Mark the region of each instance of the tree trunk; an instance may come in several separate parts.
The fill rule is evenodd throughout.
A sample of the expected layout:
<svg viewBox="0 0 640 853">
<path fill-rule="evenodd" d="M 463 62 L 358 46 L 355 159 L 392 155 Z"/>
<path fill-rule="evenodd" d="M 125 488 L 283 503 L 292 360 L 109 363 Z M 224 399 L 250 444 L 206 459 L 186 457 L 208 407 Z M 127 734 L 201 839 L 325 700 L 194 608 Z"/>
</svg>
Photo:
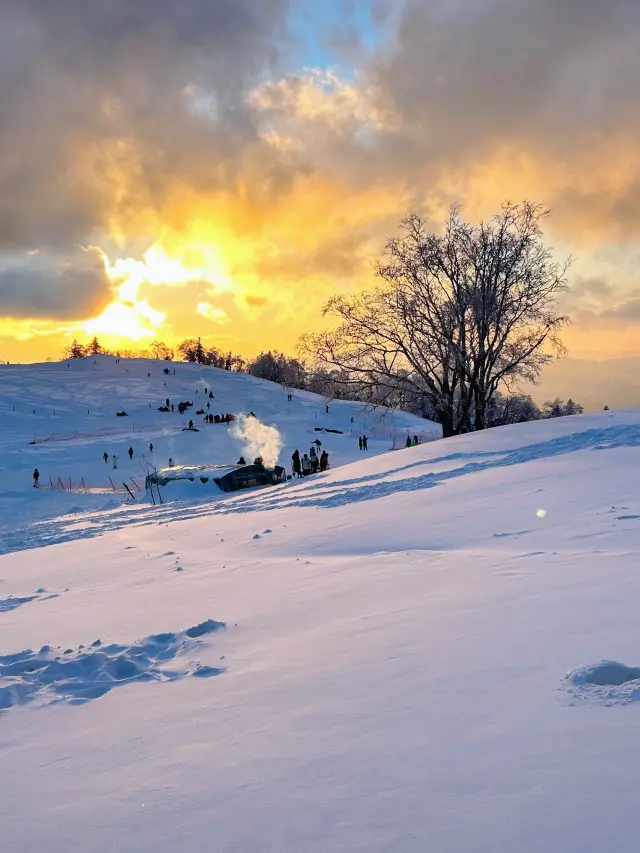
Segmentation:
<svg viewBox="0 0 640 853">
<path fill-rule="evenodd" d="M 476 392 L 475 401 L 475 413 L 474 422 L 475 430 L 483 430 L 486 426 L 486 418 L 487 402 L 484 394 Z"/>
<path fill-rule="evenodd" d="M 442 427 L 443 433 L 443 438 L 451 437 L 455 435 L 456 433 L 454 426 L 454 420 L 452 411 L 441 412 L 438 413 L 438 419 Z"/>
</svg>

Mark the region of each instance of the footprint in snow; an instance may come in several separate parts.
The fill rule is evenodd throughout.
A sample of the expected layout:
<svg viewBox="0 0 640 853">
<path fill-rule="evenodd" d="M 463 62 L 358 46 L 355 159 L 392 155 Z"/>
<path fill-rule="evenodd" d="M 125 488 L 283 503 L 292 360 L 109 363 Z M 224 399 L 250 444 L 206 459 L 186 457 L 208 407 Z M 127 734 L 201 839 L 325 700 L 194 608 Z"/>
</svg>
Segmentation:
<svg viewBox="0 0 640 853">
<path fill-rule="evenodd" d="M 566 673 L 563 680 L 565 688 L 573 700 L 586 701 L 609 706 L 619 704 L 626 704 L 640 700 L 640 667 L 632 667 L 616 661 L 605 660 L 597 663 L 579 667 Z"/>
</svg>

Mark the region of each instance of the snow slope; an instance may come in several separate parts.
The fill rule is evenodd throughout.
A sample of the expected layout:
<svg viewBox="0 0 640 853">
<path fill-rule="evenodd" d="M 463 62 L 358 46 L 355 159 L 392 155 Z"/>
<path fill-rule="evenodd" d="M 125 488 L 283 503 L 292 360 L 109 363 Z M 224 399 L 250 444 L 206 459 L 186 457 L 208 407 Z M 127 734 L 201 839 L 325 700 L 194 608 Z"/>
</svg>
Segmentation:
<svg viewBox="0 0 640 853">
<path fill-rule="evenodd" d="M 627 411 L 519 425 L 432 443 L 359 461 L 304 482 L 205 503 L 100 510 L 44 524 L 29 544 L 60 543 L 0 556 L 0 779 L 1 848 L 18 853 L 134 851 L 138 853 L 292 853 L 317 851 L 503 853 L 635 853 L 640 714 L 638 623 L 640 528 L 640 411 Z"/>
<path fill-rule="evenodd" d="M 128 360 L 100 357 L 37 365 L 0 365 L 0 552 L 19 547 L 18 536 L 9 534 L 20 521 L 26 529 L 35 519 L 53 519 L 62 515 L 96 509 L 117 508 L 130 498 L 123 485 L 125 481 L 139 501 L 150 465 L 163 468 L 171 456 L 176 464 L 235 464 L 241 454 L 255 453 L 256 448 L 226 425 L 207 425 L 194 412 L 210 403 L 212 414 L 254 412 L 263 424 L 276 427 L 281 437 L 280 461 L 289 469 L 292 450 L 308 451 L 312 440 L 320 437 L 334 467 L 359 458 L 358 435 L 367 434 L 370 438 L 368 454 L 386 453 L 395 441 L 401 446 L 409 433 L 425 440 L 441 436 L 441 427 L 429 421 L 391 410 L 366 411 L 360 403 L 326 400 L 316 395 L 295 390 L 290 404 L 282 386 L 253 377 L 198 365 L 150 360 Z M 181 416 L 177 410 L 179 400 L 193 401 L 194 406 Z M 32 471 L 38 467 L 42 489 L 32 489 Z M 177 411 L 167 413 L 157 411 L 169 399 Z M 316 427 L 343 430 L 343 434 L 316 433 Z M 200 432 L 183 432 L 191 418 Z M 216 399 L 210 400 L 204 389 L 213 390 Z M 127 455 L 129 446 L 135 451 L 132 461 Z M 127 417 L 116 417 L 119 410 L 127 411 Z M 114 471 L 112 456 L 116 455 L 118 468 Z M 179 493 L 176 488 L 167 498 Z M 105 465 L 104 452 L 110 457 Z"/>
</svg>

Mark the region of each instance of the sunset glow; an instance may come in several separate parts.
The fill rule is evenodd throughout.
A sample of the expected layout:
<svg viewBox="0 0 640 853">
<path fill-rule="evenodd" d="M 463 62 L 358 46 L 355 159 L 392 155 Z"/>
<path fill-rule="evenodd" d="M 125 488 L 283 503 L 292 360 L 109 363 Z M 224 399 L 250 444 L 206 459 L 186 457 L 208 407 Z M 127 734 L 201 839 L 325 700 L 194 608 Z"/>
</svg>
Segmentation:
<svg viewBox="0 0 640 853">
<path fill-rule="evenodd" d="M 15 361 L 59 356 L 71 338 L 98 335 L 111 349 L 159 339 L 173 347 L 186 337 L 200 336 L 209 343 L 249 356 L 273 347 L 294 354 L 300 333 L 323 328 L 322 306 L 334 294 L 349 294 L 376 285 L 372 267 L 403 216 L 412 210 L 428 216 L 437 231 L 452 202 L 473 222 L 491 216 L 505 200 L 538 202 L 552 210 L 546 238 L 559 257 L 575 256 L 565 310 L 573 320 L 565 338 L 573 357 L 592 359 L 640 355 L 640 311 L 637 307 L 640 163 L 636 95 L 640 61 L 631 39 L 639 6 L 620 0 L 620 16 L 593 8 L 569 41 L 544 3 L 517 0 L 507 16 L 499 4 L 453 3 L 445 16 L 431 3 L 329 3 L 322 14 L 307 3 L 302 23 L 281 0 L 223 3 L 229 31 L 216 25 L 220 0 L 197 0 L 187 4 L 148 4 L 149 27 L 132 30 L 120 4 L 88 4 L 86 13 L 55 24 L 46 4 L 14 4 L 10 18 L 18 42 L 7 55 L 9 64 L 33 49 L 27 33 L 40 32 L 49 45 L 40 73 L 10 73 L 8 120 L 0 130 L 0 171 L 8 188 L 0 202 L 0 356 Z M 99 44 L 107 21 L 115 39 L 108 54 L 77 53 L 77 44 Z M 351 34 L 339 47 L 328 32 Z M 42 117 L 35 135 L 30 113 Z"/>
</svg>

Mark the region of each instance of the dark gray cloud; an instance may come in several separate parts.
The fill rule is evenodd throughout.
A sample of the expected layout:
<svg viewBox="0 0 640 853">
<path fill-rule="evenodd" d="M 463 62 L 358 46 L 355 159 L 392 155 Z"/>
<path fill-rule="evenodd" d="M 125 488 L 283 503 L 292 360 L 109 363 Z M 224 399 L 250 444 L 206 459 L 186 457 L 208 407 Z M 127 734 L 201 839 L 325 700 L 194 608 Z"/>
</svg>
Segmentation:
<svg viewBox="0 0 640 853">
<path fill-rule="evenodd" d="M 599 314 L 600 317 L 605 319 L 618 320 L 633 324 L 637 323 L 640 319 L 640 292 L 635 294 L 629 295 L 625 300 L 619 303 L 612 308 L 604 311 Z"/>
<path fill-rule="evenodd" d="M 168 181 L 206 184 L 221 180 L 218 164 L 255 135 L 248 112 L 243 106 L 243 93 L 257 75 L 277 63 L 276 39 L 282 31 L 288 0 L 93 0 L 0 0 L 0 189 L 0 249 L 82 242 L 96 229 L 117 221 L 133 221 L 141 209 L 161 205 Z M 215 106 L 214 114 L 196 109 L 205 100 Z M 223 174 L 228 181 L 232 167 Z"/>
<path fill-rule="evenodd" d="M 111 284 L 106 273 L 103 260 L 96 250 L 78 251 L 74 256 L 61 258 L 43 254 L 29 256 L 0 267 L 0 314 L 5 317 L 20 318 L 47 318 L 65 320 L 76 318 L 88 318 L 94 315 L 108 302 L 112 295 Z"/>
<path fill-rule="evenodd" d="M 640 2 L 636 0 L 369 0 L 343 0 L 340 34 L 325 26 L 324 34 L 344 58 L 352 53 L 358 64 L 355 85 L 365 91 L 372 118 L 363 118 L 355 107 L 350 121 L 311 125 L 295 147 L 279 149 L 264 142 L 260 133 L 275 123 L 284 135 L 295 124 L 246 102 L 247 91 L 288 67 L 282 52 L 294 49 L 286 31 L 290 0 L 0 0 L 0 270 L 3 255 L 41 246 L 58 257 L 103 235 L 123 232 L 132 242 L 148 237 L 167 214 L 166 201 L 177 188 L 196 194 L 237 187 L 266 210 L 272 198 L 286 194 L 300 175 L 325 179 L 342 193 L 389 185 L 402 203 L 419 205 L 444 175 L 454 200 L 464 200 L 465 175 L 505 147 L 524 152 L 537 163 L 536 200 L 552 205 L 574 237 L 586 223 L 613 230 L 614 236 L 637 236 L 640 220 L 640 153 L 635 143 L 640 129 L 637 95 L 640 85 Z M 283 266 L 340 275 L 360 270 L 359 258 L 388 220 L 372 209 L 371 222 L 343 223 L 344 236 L 298 258 L 285 259 Z M 51 307 L 69 317 L 75 309 L 58 300 L 76 292 L 54 264 L 50 275 Z M 519 199 L 520 175 L 515 166 L 497 172 L 493 184 L 497 195 Z M 24 270 L 22 293 L 45 291 L 46 270 Z M 45 313 L 46 300 L 21 299 L 13 284 L 4 303 Z M 368 16 L 376 28 L 376 48 L 357 26 Z M 313 23 L 315 3 L 307 5 Z"/>
<path fill-rule="evenodd" d="M 123 233 L 134 242 L 139 236 L 153 240 L 153 216 L 160 217 L 171 187 L 198 189 L 232 184 L 239 170 L 235 154 L 258 139 L 243 95 L 259 76 L 278 64 L 277 43 L 282 33 L 289 0 L 8 0 L 0 0 L 0 311 L 9 316 L 82 317 L 103 298 L 107 288 L 104 272 L 83 260 L 79 267 L 74 246 L 104 241 L 105 234 Z M 44 250 L 38 259 L 16 265 L 15 255 L 37 247 Z"/>
<path fill-rule="evenodd" d="M 572 294 L 576 296 L 585 296 L 606 297 L 612 294 L 614 289 L 611 282 L 601 277 L 593 277 L 579 277 L 572 282 L 571 289 Z"/>
<path fill-rule="evenodd" d="M 561 0 L 468 0 L 464 2 L 409 0 L 400 24 L 395 51 L 376 62 L 376 73 L 381 90 L 403 117 L 406 131 L 420 149 L 440 154 L 444 143 L 449 151 L 479 150 L 486 142 L 519 139 L 553 146 L 574 144 L 579 133 L 587 130 L 605 134 L 611 130 L 611 122 L 630 119 L 635 113 L 633 96 L 640 80 L 639 38 L 640 6 L 635 0 Z"/>
<path fill-rule="evenodd" d="M 398 129 L 384 137 L 383 156 L 399 176 L 416 173 L 437 178 L 443 168 L 464 170 L 506 148 L 524 153 L 541 164 L 537 186 L 538 198 L 553 205 L 564 219 L 609 222 L 637 233 L 640 204 L 640 154 L 636 146 L 616 149 L 614 140 L 638 138 L 640 115 L 636 106 L 640 80 L 640 4 L 635 0 L 488 0 L 407 0 L 397 33 L 395 49 L 375 59 L 371 71 L 381 104 L 398 116 Z M 521 187 L 519 171 L 525 165 L 516 161 L 494 176 L 505 196 L 513 196 L 513 187 Z"/>
</svg>

